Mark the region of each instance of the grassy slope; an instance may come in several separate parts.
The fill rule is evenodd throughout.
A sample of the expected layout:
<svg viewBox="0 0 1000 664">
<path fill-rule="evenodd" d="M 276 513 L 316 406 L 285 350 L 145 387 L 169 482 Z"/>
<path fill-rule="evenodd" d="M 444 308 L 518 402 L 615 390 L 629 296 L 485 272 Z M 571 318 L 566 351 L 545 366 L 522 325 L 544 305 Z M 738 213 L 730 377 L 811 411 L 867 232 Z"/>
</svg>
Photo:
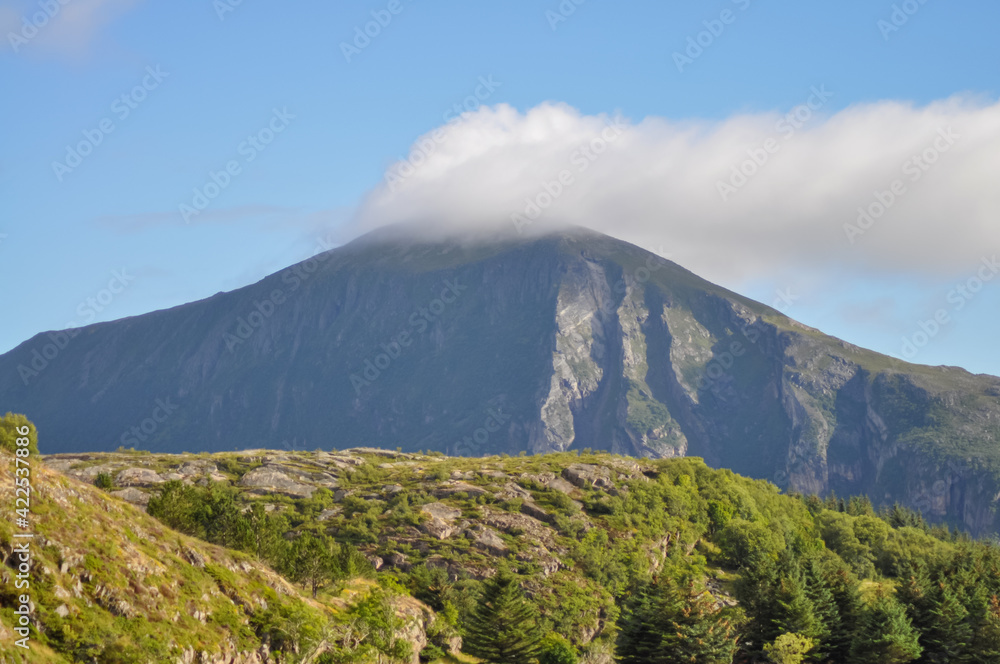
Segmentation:
<svg viewBox="0 0 1000 664">
<path fill-rule="evenodd" d="M 31 506 L 34 540 L 31 598 L 37 608 L 33 621 L 45 634 L 32 633 L 32 649 L 26 654 L 11 648 L 12 662 L 64 662 L 111 646 L 122 655 L 120 661 L 172 661 L 180 651 L 191 649 L 212 654 L 250 652 L 262 644 L 249 625 L 248 616 L 263 607 L 298 607 L 308 618 L 320 621 L 346 608 L 349 598 L 365 592 L 369 582 L 349 583 L 340 596 L 321 595 L 316 602 L 268 568 L 244 554 L 224 549 L 169 530 L 134 506 L 36 463 L 32 470 L 35 492 Z M 14 505 L 13 456 L 0 450 L 0 506 Z M 13 607 L 11 568 L 0 570 L 0 606 Z M 5 558 L 11 550 L 14 527 L 6 514 L 0 521 L 0 552 Z M 0 644 L 12 644 L 13 609 L 0 608 Z M 56 609 L 69 611 L 64 619 Z"/>
</svg>

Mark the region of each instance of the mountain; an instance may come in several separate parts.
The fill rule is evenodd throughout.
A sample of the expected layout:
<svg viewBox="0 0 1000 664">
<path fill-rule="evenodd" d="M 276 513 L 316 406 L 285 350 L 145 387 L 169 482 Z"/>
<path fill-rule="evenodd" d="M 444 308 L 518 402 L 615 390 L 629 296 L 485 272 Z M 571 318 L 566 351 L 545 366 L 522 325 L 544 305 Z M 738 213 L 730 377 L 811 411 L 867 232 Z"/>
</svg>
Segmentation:
<svg viewBox="0 0 1000 664">
<path fill-rule="evenodd" d="M 979 533 L 996 530 L 995 498 L 1000 490 L 1000 379 L 951 368 L 917 366 L 867 351 L 808 328 L 759 303 L 732 293 L 640 248 L 584 229 L 522 237 L 417 239 L 408 229 L 387 228 L 283 270 L 253 285 L 172 309 L 69 331 L 40 334 L 0 358 L 0 408 L 25 413 L 39 425 L 44 453 L 135 447 L 163 451 L 215 451 L 254 448 L 313 449 L 362 445 L 473 455 L 594 449 L 636 456 L 698 456 L 715 465 L 806 493 L 868 494 L 876 504 L 898 502 Z"/>
</svg>

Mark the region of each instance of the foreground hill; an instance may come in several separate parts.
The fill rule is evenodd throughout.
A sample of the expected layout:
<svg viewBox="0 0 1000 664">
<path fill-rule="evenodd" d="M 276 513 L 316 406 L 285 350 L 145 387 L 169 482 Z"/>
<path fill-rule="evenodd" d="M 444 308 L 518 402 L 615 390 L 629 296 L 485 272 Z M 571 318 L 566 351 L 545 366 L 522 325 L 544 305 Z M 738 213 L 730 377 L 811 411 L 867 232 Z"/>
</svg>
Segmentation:
<svg viewBox="0 0 1000 664">
<path fill-rule="evenodd" d="M 350 608 L 377 587 L 371 580 L 357 579 L 340 584 L 337 593 L 322 593 L 315 599 L 252 556 L 201 541 L 172 530 L 133 505 L 38 464 L 32 470 L 33 493 L 28 517 L 34 538 L 30 540 L 30 572 L 23 573 L 20 547 L 25 540 L 14 535 L 25 532 L 4 515 L 0 528 L 0 663 L 98 662 L 108 664 L 176 662 L 180 664 L 265 664 L 273 662 L 312 661 L 334 643 L 340 626 L 351 617 Z M 423 628 L 433 620 L 433 612 L 406 595 L 394 600 L 406 627 L 401 632 L 418 652 L 426 642 Z M 0 449 L 0 504 L 13 509 L 15 494 L 13 454 Z M 30 634 L 25 649 L 15 644 L 26 635 L 17 633 L 21 595 L 28 595 Z M 28 579 L 29 587 L 14 586 L 18 580 Z"/>
<path fill-rule="evenodd" d="M 808 493 L 869 494 L 878 505 L 897 502 L 978 533 L 997 530 L 995 497 L 1000 493 L 1000 379 L 951 368 L 912 365 L 857 348 L 818 332 L 627 243 L 580 229 L 531 238 L 419 240 L 396 228 L 384 229 L 238 290 L 187 305 L 66 333 L 41 334 L 0 357 L 0 405 L 28 414 L 46 432 L 45 452 L 142 448 L 170 452 L 367 445 L 468 455 L 598 449 L 645 457 L 701 456 L 710 464 Z"/>
<path fill-rule="evenodd" d="M 314 532 L 360 550 L 377 569 L 381 585 L 413 594 L 462 633 L 469 629 L 483 586 L 501 570 L 511 570 L 538 614 L 541 630 L 565 636 L 587 663 L 680 661 L 678 653 L 717 629 L 714 654 L 693 661 L 720 662 L 764 661 L 765 646 L 809 647 L 805 662 L 827 663 L 938 661 L 1000 662 L 1000 550 L 926 525 L 916 513 L 899 508 L 877 513 L 864 498 L 838 501 L 782 495 L 774 485 L 709 468 L 699 459 L 637 459 L 591 452 L 472 459 L 359 448 L 340 451 L 295 452 L 260 450 L 213 454 L 96 453 L 46 456 L 38 530 L 51 539 L 45 564 L 34 573 L 52 589 L 40 598 L 39 622 L 53 635 L 61 603 L 73 604 L 69 616 L 103 614 L 106 598 L 75 563 L 64 569 L 58 547 L 69 547 L 89 565 L 116 566 L 100 583 L 117 588 L 134 581 L 137 550 L 150 556 L 161 596 L 133 601 L 135 634 L 158 633 L 163 644 L 228 643 L 230 633 L 268 585 L 310 611 L 322 611 L 337 603 L 322 592 L 316 604 L 248 557 L 177 535 L 121 501 L 143 506 L 163 522 L 212 540 L 241 542 L 233 514 L 265 514 L 244 548 L 257 548 L 262 533 L 277 532 L 280 542 Z M 649 631 L 673 614 L 675 621 L 661 628 L 672 634 L 702 634 L 684 643 L 649 641 Z M 230 611 L 222 575 L 237 587 L 243 603 Z M 0 474 L 0 499 L 11 494 L 10 474 Z M 650 659 L 646 647 L 668 649 L 667 660 Z M 72 596 L 81 585 L 93 607 Z M 194 606 L 210 621 L 204 625 L 189 613 Z M 107 496 L 77 480 L 101 484 Z M 0 532 L 0 542 L 10 542 L 10 529 Z M 204 569 L 189 563 L 204 556 Z M 658 597 L 681 599 L 657 605 Z"/>
</svg>

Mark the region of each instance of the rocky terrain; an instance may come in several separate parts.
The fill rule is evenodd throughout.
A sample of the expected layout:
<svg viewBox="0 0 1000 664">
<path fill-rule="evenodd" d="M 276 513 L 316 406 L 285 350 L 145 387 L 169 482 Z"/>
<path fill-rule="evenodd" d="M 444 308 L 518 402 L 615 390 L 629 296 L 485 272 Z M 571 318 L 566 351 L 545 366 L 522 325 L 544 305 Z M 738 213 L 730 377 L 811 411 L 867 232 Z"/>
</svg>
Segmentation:
<svg viewBox="0 0 1000 664">
<path fill-rule="evenodd" d="M 174 452 L 213 452 L 254 447 L 295 450 L 366 445 L 467 455 L 542 453 L 590 448 L 639 457 L 700 456 L 710 464 L 806 493 L 868 494 L 877 504 L 900 503 L 978 534 L 997 531 L 996 498 L 1000 490 L 1000 379 L 952 368 L 915 366 L 861 349 L 811 329 L 627 243 L 581 229 L 537 237 L 505 237 L 482 240 L 417 240 L 398 229 L 384 229 L 238 290 L 172 309 L 68 332 L 40 334 L 0 358 L 0 404 L 37 422 L 44 453 L 132 448 Z"/>
<path fill-rule="evenodd" d="M 272 619 L 278 626 L 282 615 L 296 616 L 300 624 L 325 621 L 344 612 L 375 584 L 365 579 L 347 583 L 339 594 L 313 598 L 250 556 L 215 546 L 166 528 L 142 510 L 149 489 L 164 480 L 144 463 L 110 463 L 123 469 L 116 475 L 125 489 L 108 494 L 73 478 L 73 474 L 91 482 L 97 475 L 89 469 L 66 476 L 54 469 L 64 467 L 66 463 L 53 459 L 51 469 L 38 464 L 32 470 L 31 539 L 30 588 L 15 591 L 14 578 L 20 571 L 13 521 L 0 521 L 0 662 L 175 662 L 179 664 L 270 664 L 279 660 L 271 650 L 271 639 L 259 632 Z M 402 635 L 413 643 L 414 657 L 426 643 L 423 627 L 434 619 L 434 612 L 405 595 L 398 600 L 397 609 L 407 622 Z M 15 598 L 20 591 L 30 594 L 32 636 L 29 649 L 15 648 Z M 0 449 L 0 500 L 5 506 L 14 504 L 13 457 Z M 211 463 L 196 459 L 180 466 L 177 475 L 190 481 L 212 479 Z M 296 661 L 311 662 L 323 648 L 322 639 L 300 653 Z"/>
</svg>

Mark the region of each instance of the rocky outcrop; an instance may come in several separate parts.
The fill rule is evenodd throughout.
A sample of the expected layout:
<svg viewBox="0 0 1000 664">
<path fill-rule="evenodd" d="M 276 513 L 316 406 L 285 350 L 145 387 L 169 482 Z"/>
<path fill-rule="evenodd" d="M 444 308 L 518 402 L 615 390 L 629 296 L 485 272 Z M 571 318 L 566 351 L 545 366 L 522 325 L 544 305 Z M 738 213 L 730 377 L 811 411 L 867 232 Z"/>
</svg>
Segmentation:
<svg viewBox="0 0 1000 664">
<path fill-rule="evenodd" d="M 240 486 L 257 490 L 262 493 L 278 493 L 295 497 L 310 497 L 317 487 L 308 484 L 304 484 L 296 481 L 283 472 L 279 466 L 265 466 L 245 474 L 239 481 Z"/>
<path fill-rule="evenodd" d="M 457 528 L 454 524 L 454 520 L 461 516 L 461 510 L 449 506 L 442 503 L 432 503 L 421 506 L 420 511 L 427 516 L 426 520 L 419 526 L 422 531 L 440 540 L 446 539 L 456 532 Z"/>
</svg>

